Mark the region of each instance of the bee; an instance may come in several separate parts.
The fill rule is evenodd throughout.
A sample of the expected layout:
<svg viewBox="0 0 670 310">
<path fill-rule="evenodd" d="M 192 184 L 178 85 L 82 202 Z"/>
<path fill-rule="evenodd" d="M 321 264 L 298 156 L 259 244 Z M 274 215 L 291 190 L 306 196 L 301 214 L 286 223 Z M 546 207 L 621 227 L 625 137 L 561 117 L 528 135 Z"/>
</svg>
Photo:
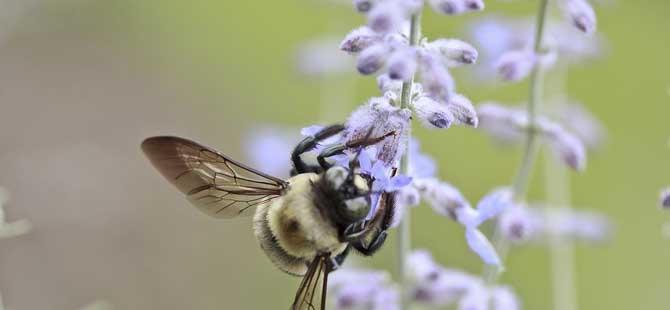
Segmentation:
<svg viewBox="0 0 670 310">
<path fill-rule="evenodd" d="M 279 269 L 291 275 L 303 277 L 290 309 L 325 309 L 328 274 L 339 267 L 352 249 L 365 256 L 373 255 L 383 244 L 392 221 L 395 206 L 393 193 L 382 193 L 375 213 L 370 217 L 373 176 L 360 172 L 358 155 L 350 161 L 348 167 L 336 166 L 328 160 L 332 156 L 342 154 L 347 150 L 358 150 L 359 154 L 362 148 L 379 142 L 396 133 L 392 132 L 380 137 L 370 138 L 372 129 L 365 138 L 327 146 L 317 155 L 317 163 L 307 163 L 302 155 L 313 150 L 326 139 L 344 131 L 344 125 L 337 124 L 326 127 L 312 136 L 304 138 L 294 149 L 291 155 L 293 166 L 290 179 L 284 180 L 266 174 L 249 167 L 213 149 L 187 139 L 170 136 L 159 136 L 146 139 L 142 144 L 142 149 L 153 165 L 162 175 L 182 192 L 193 205 L 203 212 L 216 218 L 233 218 L 253 214 L 253 230 L 262 250 Z"/>
</svg>

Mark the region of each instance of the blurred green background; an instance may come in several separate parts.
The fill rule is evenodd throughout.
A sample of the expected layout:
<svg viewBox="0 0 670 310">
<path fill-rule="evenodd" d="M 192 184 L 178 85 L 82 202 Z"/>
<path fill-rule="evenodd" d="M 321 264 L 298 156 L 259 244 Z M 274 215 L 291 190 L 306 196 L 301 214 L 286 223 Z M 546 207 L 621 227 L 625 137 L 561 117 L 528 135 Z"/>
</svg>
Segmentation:
<svg viewBox="0 0 670 310">
<path fill-rule="evenodd" d="M 33 232 L 17 238 L 0 240 L 0 291 L 10 309 L 76 309 L 95 300 L 107 300 L 118 309 L 285 309 L 300 281 L 276 270 L 255 243 L 249 219 L 217 222 L 196 211 L 152 169 L 139 150 L 140 140 L 153 134 L 174 134 L 193 138 L 242 159 L 246 133 L 264 124 L 296 128 L 322 121 L 340 121 L 363 100 L 378 93 L 373 80 L 350 73 L 334 78 L 318 79 L 301 76 L 295 66 L 296 48 L 307 39 L 328 35 L 340 37 L 365 21 L 347 5 L 325 0 L 253 1 L 182 1 L 4 0 L 0 4 L 0 185 L 12 192 L 12 200 L 6 208 L 9 218 L 27 218 L 34 224 Z M 670 217 L 656 208 L 658 190 L 670 182 L 670 60 L 669 22 L 670 2 L 663 0 L 621 1 L 597 7 L 600 32 L 608 38 L 608 54 L 597 61 L 569 69 L 567 87 L 569 94 L 585 103 L 606 125 L 610 136 L 604 149 L 590 157 L 587 171 L 570 176 L 574 205 L 607 213 L 616 225 L 615 237 L 606 245 L 577 248 L 577 277 L 581 309 L 667 309 L 670 305 L 670 240 L 660 230 Z M 472 202 L 493 187 L 509 183 L 520 158 L 519 150 L 499 150 L 481 133 L 465 127 L 433 132 L 414 126 L 425 150 L 440 162 L 440 176 L 459 187 Z M 466 249 L 461 228 L 424 206 L 413 211 L 413 246 L 429 248 L 441 264 L 478 273 L 481 268 L 480 260 Z M 524 301 L 525 309 L 549 309 L 551 305 L 547 250 L 538 246 L 513 250 L 503 282 L 513 285 Z M 485 12 L 459 17 L 444 17 L 426 12 L 424 31 L 430 37 L 462 37 L 466 22 L 490 14 L 525 17 L 534 14 L 536 1 L 488 1 Z M 492 100 L 515 103 L 525 100 L 527 85 L 523 83 L 493 89 L 466 78 L 467 67 L 456 71 L 459 90 L 476 102 Z M 393 239 L 377 256 L 359 263 L 386 269 L 393 267 Z M 530 194 L 532 201 L 544 197 L 542 169 L 537 169 Z"/>
</svg>

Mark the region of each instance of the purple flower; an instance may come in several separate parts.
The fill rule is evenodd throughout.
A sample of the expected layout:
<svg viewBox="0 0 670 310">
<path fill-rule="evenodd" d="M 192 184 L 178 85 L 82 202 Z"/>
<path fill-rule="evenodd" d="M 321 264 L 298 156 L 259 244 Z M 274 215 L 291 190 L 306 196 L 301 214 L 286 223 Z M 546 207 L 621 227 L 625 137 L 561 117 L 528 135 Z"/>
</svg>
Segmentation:
<svg viewBox="0 0 670 310">
<path fill-rule="evenodd" d="M 428 0 L 429 3 L 433 10 L 439 13 L 449 15 L 456 15 L 464 13 L 466 9 L 465 6 L 465 2 L 462 0 Z"/>
<path fill-rule="evenodd" d="M 451 112 L 457 124 L 466 125 L 474 127 L 478 127 L 478 119 L 477 114 L 470 100 L 466 97 L 460 94 L 453 94 L 451 97 L 449 102 L 447 102 L 447 107 Z"/>
<path fill-rule="evenodd" d="M 565 128 L 577 136 L 585 145 L 590 150 L 598 149 L 603 144 L 606 137 L 606 131 L 601 123 L 592 113 L 588 111 L 584 105 L 577 103 L 567 103 L 563 101 L 548 105 L 551 110 L 549 112 L 551 115 L 556 117 L 558 121 L 564 124 Z"/>
<path fill-rule="evenodd" d="M 406 13 L 403 7 L 395 1 L 386 1 L 375 4 L 368 14 L 368 26 L 377 33 L 386 34 L 399 31 L 401 29 L 402 25 L 406 18 Z"/>
<path fill-rule="evenodd" d="M 533 241 L 540 242 L 546 241 L 551 236 L 557 236 L 564 238 L 579 240 L 594 243 L 603 242 L 609 239 L 612 233 L 613 228 L 608 218 L 598 213 L 587 211 L 578 211 L 570 208 L 542 207 L 525 208 L 525 210 L 532 222 L 532 230 L 528 237 Z"/>
<path fill-rule="evenodd" d="M 484 9 L 485 7 L 484 1 L 482 0 L 464 0 L 465 6 L 467 10 L 472 11 L 480 11 Z"/>
<path fill-rule="evenodd" d="M 495 248 L 488 240 L 485 235 L 478 230 L 478 229 L 466 227 L 466 233 L 465 231 L 466 239 L 468 245 L 472 251 L 479 255 L 480 258 L 487 264 L 491 265 L 500 266 L 501 264 L 501 260 L 497 253 Z"/>
<path fill-rule="evenodd" d="M 541 129 L 543 134 L 546 138 L 557 156 L 568 166 L 577 171 L 582 171 L 586 165 L 586 150 L 581 140 L 574 135 L 570 133 L 557 124 L 543 119 L 538 119 L 538 125 Z"/>
<path fill-rule="evenodd" d="M 302 45 L 297 52 L 297 65 L 300 72 L 306 75 L 320 77 L 335 74 L 347 73 L 351 71 L 351 59 L 342 53 L 337 51 L 338 41 L 333 38 L 322 38 L 310 41 Z"/>
<path fill-rule="evenodd" d="M 596 28 L 596 16 L 593 7 L 585 0 L 562 0 L 560 3 L 560 7 L 563 11 L 566 17 L 576 28 L 585 33 L 588 34 L 595 32 Z"/>
<path fill-rule="evenodd" d="M 346 123 L 344 135 L 344 141 L 350 141 L 365 138 L 372 127 L 371 137 L 381 137 L 393 133 L 377 144 L 377 150 L 376 159 L 383 161 L 386 166 L 395 166 L 405 150 L 404 147 L 406 145 L 407 133 L 409 126 L 410 111 L 406 109 L 401 109 L 391 105 L 388 98 L 378 97 L 372 99 L 352 113 Z"/>
<path fill-rule="evenodd" d="M 449 128 L 454 121 L 455 118 L 448 106 L 440 103 L 428 97 L 423 96 L 413 101 L 412 103 L 417 119 L 427 128 L 435 128 L 444 129 Z"/>
<path fill-rule="evenodd" d="M 480 104 L 477 108 L 477 113 L 479 120 L 479 128 L 492 137 L 494 141 L 506 144 L 511 144 L 520 141 L 524 136 L 524 132 L 519 125 L 519 122 L 525 119 L 525 113 L 522 111 L 517 109 L 506 107 L 496 103 L 489 102 Z"/>
<path fill-rule="evenodd" d="M 386 287 L 379 290 L 374 296 L 371 309 L 374 310 L 396 310 L 400 309 L 400 297 L 399 292 L 394 288 L 390 287 Z"/>
<path fill-rule="evenodd" d="M 391 79 L 395 80 L 410 81 L 413 77 L 417 69 L 417 60 L 416 51 L 410 47 L 406 47 L 395 51 L 392 53 L 388 60 L 388 75 Z"/>
<path fill-rule="evenodd" d="M 365 13 L 369 12 L 372 9 L 374 2 L 373 0 L 354 0 L 353 3 L 356 10 L 361 13 Z"/>
<path fill-rule="evenodd" d="M 342 268 L 331 275 L 328 284 L 328 293 L 332 296 L 334 303 L 336 309 L 371 308 L 374 304 L 383 302 L 386 299 L 386 305 L 392 306 L 392 300 L 388 294 L 388 290 L 392 289 L 388 284 L 389 275 L 385 272 L 371 270 Z"/>
<path fill-rule="evenodd" d="M 528 76 L 536 63 L 536 56 L 532 51 L 524 50 L 513 50 L 502 55 L 498 60 L 495 65 L 499 74 L 504 81 L 516 82 L 521 80 Z"/>
<path fill-rule="evenodd" d="M 289 159 L 293 146 L 299 138 L 297 134 L 290 134 L 289 130 L 267 127 L 251 131 L 250 135 L 246 140 L 245 150 L 251 166 L 258 168 L 262 172 L 279 177 L 288 177 L 291 167 Z M 267 151 L 272 149 L 272 153 Z"/>
<path fill-rule="evenodd" d="M 360 73 L 364 75 L 369 75 L 374 73 L 380 70 L 385 64 L 390 52 L 389 48 L 385 44 L 381 44 L 377 43 L 370 46 L 365 49 L 358 55 L 357 62 L 357 68 Z"/>
<path fill-rule="evenodd" d="M 515 206 L 505 211 L 500 217 L 498 224 L 498 228 L 504 237 L 508 240 L 518 243 L 524 242 L 531 238 L 531 237 L 535 232 L 537 224 L 537 216 L 533 216 L 526 206 Z"/>
<path fill-rule="evenodd" d="M 443 306 L 447 306 L 454 302 L 464 294 L 471 288 L 479 285 L 480 280 L 473 276 L 460 271 L 447 269 L 435 262 L 431 254 L 425 250 L 414 250 L 407 258 L 408 274 L 410 275 L 414 300 L 420 303 L 438 307 Z"/>
<path fill-rule="evenodd" d="M 479 226 L 484 222 L 499 215 L 507 209 L 513 206 L 513 194 L 510 188 L 505 187 L 495 189 L 481 199 L 477 205 L 477 210 L 478 214 L 474 226 Z"/>
<path fill-rule="evenodd" d="M 670 209 L 670 187 L 663 189 L 660 194 L 659 203 L 660 206 L 665 209 Z"/>
<path fill-rule="evenodd" d="M 496 286 L 491 291 L 491 295 L 493 310 L 521 310 L 521 304 L 513 289 L 508 286 Z"/>
<path fill-rule="evenodd" d="M 364 26 L 359 28 L 355 29 L 348 34 L 340 44 L 340 49 L 351 54 L 358 53 L 373 45 L 382 41 L 382 37 L 374 32 L 373 30 L 366 26 Z"/>
<path fill-rule="evenodd" d="M 475 287 L 470 289 L 466 294 L 460 301 L 458 306 L 458 310 L 488 310 L 489 306 L 490 292 L 482 285 Z"/>
<path fill-rule="evenodd" d="M 437 214 L 450 217 L 455 220 L 457 220 L 456 210 L 463 208 L 471 208 L 469 203 L 463 196 L 458 189 L 447 183 L 433 178 L 426 179 L 417 179 L 414 181 L 414 185 L 421 193 L 422 197 Z"/>
<path fill-rule="evenodd" d="M 477 61 L 478 54 L 477 50 L 471 45 L 461 40 L 455 39 L 439 39 L 434 41 L 433 41 L 426 44 L 426 48 L 436 54 L 441 56 L 441 60 L 449 67 L 455 67 L 467 64 L 473 64 Z"/>
<path fill-rule="evenodd" d="M 421 78 L 424 89 L 430 97 L 438 101 L 444 102 L 448 102 L 454 91 L 454 82 L 452 77 L 446 68 L 441 62 L 438 57 L 432 53 L 425 52 L 420 54 L 420 60 Z"/>
</svg>

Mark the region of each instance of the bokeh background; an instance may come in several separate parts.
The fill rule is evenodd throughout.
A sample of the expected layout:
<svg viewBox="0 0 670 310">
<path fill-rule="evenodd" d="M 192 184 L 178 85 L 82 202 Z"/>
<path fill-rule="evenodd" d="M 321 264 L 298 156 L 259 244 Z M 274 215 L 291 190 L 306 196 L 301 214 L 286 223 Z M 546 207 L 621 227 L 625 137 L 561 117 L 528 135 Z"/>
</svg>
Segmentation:
<svg viewBox="0 0 670 310">
<path fill-rule="evenodd" d="M 250 131 L 275 126 L 296 132 L 305 125 L 343 120 L 352 109 L 377 92 L 373 79 L 357 76 L 352 70 L 330 78 L 304 77 L 296 68 L 296 50 L 306 40 L 327 35 L 339 37 L 365 21 L 347 5 L 325 0 L 253 1 L 185 1 L 1 0 L 0 7 L 0 184 L 13 195 L 5 209 L 10 220 L 27 218 L 35 227 L 28 235 L 0 240 L 0 290 L 9 309 L 77 309 L 96 301 L 106 301 L 117 309 L 285 309 L 300 281 L 276 270 L 255 243 L 249 218 L 219 222 L 196 211 L 152 169 L 138 147 L 142 139 L 150 135 L 174 134 L 193 138 L 242 159 Z M 601 59 L 568 70 L 566 90 L 587 105 L 607 125 L 609 139 L 604 149 L 590 157 L 587 171 L 570 176 L 574 206 L 606 212 L 617 227 L 612 241 L 600 246 L 579 246 L 576 253 L 579 301 L 583 309 L 668 309 L 670 305 L 670 240 L 661 233 L 670 216 L 656 209 L 658 188 L 670 183 L 670 80 L 669 1 L 619 1 L 598 7 L 599 31 L 607 37 L 608 52 Z M 456 185 L 474 202 L 492 187 L 509 183 L 520 158 L 520 150 L 495 148 L 482 133 L 464 127 L 432 132 L 415 126 L 415 134 L 422 140 L 423 149 L 440 161 L 440 176 Z M 460 227 L 422 206 L 413 212 L 413 246 L 429 248 L 441 264 L 480 272 L 481 261 L 467 250 Z M 514 285 L 524 301 L 525 309 L 548 309 L 551 305 L 547 249 L 540 247 L 527 247 L 512 251 L 503 281 Z M 468 21 L 490 14 L 524 17 L 535 13 L 535 1 L 489 1 L 486 12 L 459 17 L 440 17 L 429 11 L 423 19 L 427 36 L 463 37 Z M 457 70 L 458 88 L 476 102 L 487 100 L 522 102 L 526 95 L 526 83 L 493 88 L 468 77 L 466 68 Z M 394 263 L 392 240 L 378 256 L 358 263 L 390 270 Z M 541 168 L 537 170 L 530 197 L 540 199 L 545 194 Z M 279 162 L 288 158 L 269 156 Z M 272 156 L 275 149 L 263 150 Z"/>
</svg>

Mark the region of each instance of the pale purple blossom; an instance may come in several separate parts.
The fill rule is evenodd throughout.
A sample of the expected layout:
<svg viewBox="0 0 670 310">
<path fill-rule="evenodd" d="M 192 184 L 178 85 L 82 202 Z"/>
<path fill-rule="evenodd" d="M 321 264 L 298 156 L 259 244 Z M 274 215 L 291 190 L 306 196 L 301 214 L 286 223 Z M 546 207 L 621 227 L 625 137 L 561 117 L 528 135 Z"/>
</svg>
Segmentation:
<svg viewBox="0 0 670 310">
<path fill-rule="evenodd" d="M 429 96 L 437 101 L 448 102 L 455 89 L 455 87 L 453 78 L 445 66 L 441 62 L 438 57 L 434 53 L 426 52 L 420 53 L 420 63 L 421 81 L 424 89 Z"/>
<path fill-rule="evenodd" d="M 409 148 L 408 152 L 411 159 L 408 171 L 409 175 L 415 179 L 422 178 L 434 178 L 437 171 L 437 165 L 433 158 L 426 154 L 420 151 L 420 142 L 416 139 L 410 139 Z"/>
<path fill-rule="evenodd" d="M 328 292 L 334 300 L 335 309 L 350 309 L 360 307 L 367 308 L 372 305 L 377 295 L 388 285 L 389 277 L 388 273 L 373 270 L 342 268 L 331 275 L 328 284 Z"/>
<path fill-rule="evenodd" d="M 291 152 L 295 144 L 299 139 L 297 131 L 288 129 L 267 126 L 263 128 L 252 130 L 247 138 L 244 147 L 250 165 L 265 173 L 278 177 L 288 177 L 292 167 L 289 160 Z"/>
<path fill-rule="evenodd" d="M 457 308 L 459 310 L 488 310 L 489 308 L 490 293 L 486 287 L 482 285 L 470 289 L 460 301 Z"/>
<path fill-rule="evenodd" d="M 507 286 L 498 286 L 491 289 L 491 294 L 492 310 L 521 310 L 521 303 L 511 287 Z"/>
<path fill-rule="evenodd" d="M 523 207 L 523 213 L 520 214 L 519 218 L 524 218 L 530 228 L 522 239 L 516 239 L 512 238 L 513 241 L 530 241 L 536 243 L 546 243 L 551 236 L 557 236 L 562 238 L 592 243 L 601 243 L 609 240 L 613 230 L 613 225 L 607 217 L 599 213 L 592 211 L 583 211 L 567 208 L 534 206 L 532 207 Z M 501 221 L 504 221 L 507 214 L 503 214 Z M 512 209 L 513 212 L 518 209 Z"/>
<path fill-rule="evenodd" d="M 497 228 L 506 239 L 516 243 L 522 243 L 530 239 L 536 232 L 538 221 L 539 220 L 535 214 L 528 209 L 528 207 L 521 205 L 517 205 L 507 210 L 500 216 Z"/>
<path fill-rule="evenodd" d="M 479 120 L 479 124 L 478 128 L 482 130 L 492 138 L 496 142 L 504 144 L 511 144 L 516 143 L 524 137 L 524 131 L 520 128 L 520 123 L 525 116 L 523 111 L 518 109 L 504 106 L 497 103 L 489 102 L 479 104 L 476 109 Z"/>
<path fill-rule="evenodd" d="M 486 264 L 490 265 L 499 266 L 502 264 L 501 260 L 496 251 L 494 247 L 482 232 L 477 229 L 470 227 L 466 227 L 465 236 L 466 234 L 466 240 L 471 250 L 479 255 L 479 256 Z"/>
<path fill-rule="evenodd" d="M 428 0 L 430 5 L 435 12 L 448 15 L 453 15 L 462 14 L 465 10 L 465 5 L 464 1 L 460 0 Z"/>
<path fill-rule="evenodd" d="M 395 80 L 410 81 L 414 75 L 417 70 L 417 58 L 415 49 L 410 47 L 404 47 L 393 52 L 388 60 L 388 75 L 391 79 Z"/>
<path fill-rule="evenodd" d="M 659 205 L 664 209 L 670 209 L 670 187 L 667 187 L 661 191 L 659 201 Z"/>
<path fill-rule="evenodd" d="M 445 129 L 450 127 L 455 120 L 455 118 L 448 106 L 430 98 L 431 97 L 422 96 L 412 102 L 412 106 L 415 112 L 415 115 L 424 127 L 429 128 Z"/>
<path fill-rule="evenodd" d="M 606 131 L 603 125 L 584 105 L 573 102 L 568 102 L 561 100 L 548 105 L 548 113 L 556 118 L 568 130 L 574 134 L 583 142 L 587 149 L 592 150 L 598 149 L 604 142 L 606 138 Z"/>
<path fill-rule="evenodd" d="M 571 133 L 562 128 L 559 124 L 546 122 L 538 123 L 541 126 L 542 132 L 555 153 L 567 166 L 577 171 L 582 171 L 586 165 L 586 151 L 584 145 L 581 140 Z"/>
<path fill-rule="evenodd" d="M 407 139 L 407 131 L 409 127 L 410 111 L 406 109 L 402 109 L 391 105 L 389 99 L 384 97 L 375 97 L 352 113 L 346 123 L 344 134 L 344 141 L 348 141 L 365 138 L 372 128 L 371 137 L 381 137 L 393 133 L 377 144 L 377 153 L 376 158 L 384 162 L 386 166 L 394 166 L 405 151 L 405 147 Z"/>
<path fill-rule="evenodd" d="M 361 13 L 365 13 L 369 12 L 372 8 L 374 4 L 375 1 L 371 0 L 353 0 L 353 3 L 356 10 Z"/>
<path fill-rule="evenodd" d="M 535 54 L 529 50 L 512 50 L 502 55 L 497 61 L 495 65 L 496 69 L 503 80 L 513 82 L 519 81 L 527 77 L 530 73 L 535 65 L 537 58 Z"/>
<path fill-rule="evenodd" d="M 377 43 L 364 49 L 357 57 L 357 69 L 361 74 L 365 75 L 369 75 L 374 73 L 378 71 L 383 68 L 389 55 L 390 51 L 389 47 L 385 44 Z"/>
<path fill-rule="evenodd" d="M 473 64 L 477 61 L 478 53 L 474 47 L 468 43 L 457 39 L 437 39 L 426 44 L 425 48 L 441 56 L 441 60 L 449 67 L 455 67 L 469 64 Z"/>
<path fill-rule="evenodd" d="M 448 109 L 449 109 L 454 117 L 454 119 L 457 124 L 470 126 L 476 128 L 479 122 L 476 111 L 470 100 L 466 97 L 460 94 L 453 94 L 447 104 Z"/>
<path fill-rule="evenodd" d="M 407 17 L 407 10 L 397 1 L 390 1 L 377 2 L 368 13 L 368 26 L 377 33 L 386 34 L 399 31 Z"/>
<path fill-rule="evenodd" d="M 390 287 L 384 287 L 377 292 L 374 296 L 374 298 L 372 301 L 372 305 L 371 310 L 400 310 L 400 297 L 399 293 L 396 288 Z"/>
<path fill-rule="evenodd" d="M 474 224 L 477 226 L 484 222 L 497 216 L 509 208 L 514 205 L 513 198 L 513 191 L 508 187 L 501 187 L 493 190 L 485 196 L 478 202 L 477 207 L 478 216 Z"/>
<path fill-rule="evenodd" d="M 411 252 L 407 259 L 407 268 L 411 281 L 414 300 L 419 303 L 434 306 L 447 306 L 455 302 L 465 294 L 470 289 L 478 285 L 481 281 L 479 278 L 461 271 L 445 268 L 436 262 L 430 253 L 426 250 L 419 249 Z"/>
<path fill-rule="evenodd" d="M 296 60 L 298 70 L 303 74 L 310 76 L 320 77 L 351 72 L 351 68 L 352 62 L 351 58 L 337 50 L 338 43 L 337 39 L 325 37 L 309 41 L 301 45 L 298 50 Z"/>
<path fill-rule="evenodd" d="M 371 46 L 382 41 L 383 37 L 378 34 L 376 34 L 373 30 L 366 26 L 363 26 L 353 30 L 348 34 L 346 36 L 340 44 L 340 50 L 353 54 L 358 53 Z"/>
<path fill-rule="evenodd" d="M 562 0 L 559 7 L 561 8 L 567 18 L 574 27 L 587 34 L 595 32 L 597 23 L 595 11 L 591 5 L 585 0 Z"/>
</svg>

